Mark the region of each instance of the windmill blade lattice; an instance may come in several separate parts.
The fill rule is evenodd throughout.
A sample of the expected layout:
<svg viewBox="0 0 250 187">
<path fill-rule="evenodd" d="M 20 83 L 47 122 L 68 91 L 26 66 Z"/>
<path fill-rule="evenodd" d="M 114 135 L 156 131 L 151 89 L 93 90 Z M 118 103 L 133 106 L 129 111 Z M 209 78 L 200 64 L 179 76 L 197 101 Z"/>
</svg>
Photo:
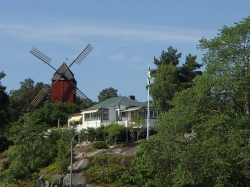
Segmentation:
<svg viewBox="0 0 250 187">
<path fill-rule="evenodd" d="M 93 49 L 93 48 L 89 43 L 88 45 L 78 56 L 71 64 L 69 67 L 70 69 L 70 67 L 73 63 L 77 63 L 79 65 L 87 56 Z"/>
<path fill-rule="evenodd" d="M 45 96 L 49 91 L 51 88 L 52 87 L 46 86 L 42 88 L 42 89 L 38 94 L 32 101 L 31 103 L 35 108 Z"/>
<path fill-rule="evenodd" d="M 64 76 L 64 75 L 74 63 L 77 63 L 79 65 L 86 57 L 93 49 L 93 47 L 89 44 L 78 56 L 68 67 L 64 72 L 60 74 L 59 78 L 52 84 L 51 88 L 57 83 L 60 78 Z"/>
<path fill-rule="evenodd" d="M 57 70 L 52 66 L 50 65 L 51 59 L 52 58 L 50 58 L 34 47 L 33 47 L 31 51 L 29 52 L 45 63 L 55 70 Z"/>
<path fill-rule="evenodd" d="M 76 87 L 73 91 L 75 95 L 80 97 L 80 99 L 83 99 L 86 104 L 90 106 L 91 106 L 92 103 L 90 99 L 82 92 Z"/>
<path fill-rule="evenodd" d="M 31 103 L 32 105 L 36 107 L 41 101 L 49 91 L 62 77 L 66 78 L 67 82 L 68 80 L 70 84 L 74 85 L 75 89 L 74 93 L 75 95 L 79 95 L 80 97 L 85 99 L 86 101 L 90 101 L 73 83 L 64 76 L 65 74 L 74 63 L 76 63 L 79 65 L 87 56 L 93 49 L 93 48 L 89 43 L 87 46 L 78 56 L 68 67 L 65 71 L 61 73 L 57 71 L 54 67 L 50 65 L 51 59 L 47 56 L 35 48 L 33 47 L 31 51 L 29 52 L 45 63 L 55 70 L 59 75 L 58 79 L 54 81 L 52 85 L 50 87 L 46 86 L 43 88 L 33 100 Z"/>
</svg>

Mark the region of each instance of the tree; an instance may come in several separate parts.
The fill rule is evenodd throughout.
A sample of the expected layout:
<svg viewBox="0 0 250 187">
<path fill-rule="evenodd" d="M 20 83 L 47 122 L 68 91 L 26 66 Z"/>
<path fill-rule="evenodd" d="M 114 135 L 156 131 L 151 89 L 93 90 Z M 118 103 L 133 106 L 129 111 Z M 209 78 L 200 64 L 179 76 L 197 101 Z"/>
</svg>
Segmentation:
<svg viewBox="0 0 250 187">
<path fill-rule="evenodd" d="M 8 152 L 7 157 L 10 164 L 7 170 L 4 171 L 4 178 L 9 182 L 15 182 L 16 180 L 26 176 L 29 176 L 31 173 L 39 171 L 42 167 L 46 165 L 51 158 L 48 158 L 47 153 L 46 155 L 47 148 L 45 136 L 45 132 L 47 131 L 47 125 L 40 121 L 40 119 L 35 115 L 30 114 L 32 113 L 28 113 L 23 116 L 16 122 L 11 126 L 9 133 L 9 137 L 13 140 L 14 144 Z"/>
<path fill-rule="evenodd" d="M 123 177 L 123 181 L 127 182 L 127 186 L 216 186 L 249 186 L 250 180 L 249 138 L 250 130 L 249 105 L 250 73 L 249 69 L 250 57 L 250 16 L 239 23 L 235 23 L 235 27 L 223 27 L 218 36 L 210 40 L 204 38 L 200 40 L 199 48 L 206 51 L 203 61 L 206 66 L 206 70 L 201 76 L 196 78 L 192 87 L 176 93 L 171 103 L 173 107 L 168 113 L 159 117 L 156 128 L 158 133 L 142 144 L 142 148 L 136 156 L 133 166 L 126 173 Z"/>
<path fill-rule="evenodd" d="M 134 113 L 131 121 L 132 123 L 131 122 L 129 127 L 130 133 L 130 135 L 133 141 L 134 139 L 135 141 L 135 133 L 134 129 L 136 129 L 136 136 L 137 134 L 136 140 L 139 141 L 139 137 L 142 131 L 143 132 L 145 129 L 145 119 L 138 114 L 139 113 Z"/>
<path fill-rule="evenodd" d="M 107 88 L 103 90 L 99 93 L 98 98 L 99 102 L 105 101 L 106 100 L 110 98 L 116 97 L 118 96 L 117 93 L 118 90 L 111 87 L 109 88 Z"/>
<path fill-rule="evenodd" d="M 60 119 L 60 122 L 64 124 L 64 125 L 67 124 L 68 116 L 70 114 L 78 113 L 81 109 L 79 105 L 72 103 L 54 102 L 56 103 L 46 102 L 43 107 L 40 108 L 35 111 L 34 111 L 42 120 L 43 121 L 51 127 L 57 127 L 58 125 L 58 119 Z"/>
<path fill-rule="evenodd" d="M 152 97 L 153 102 L 155 107 L 159 109 L 159 110 L 168 111 L 171 107 L 170 102 L 174 96 L 174 94 L 182 89 L 179 85 L 180 85 L 180 83 L 178 79 L 178 68 L 175 66 L 171 64 L 170 65 L 162 64 L 156 72 L 154 76 L 154 82 L 150 87 L 150 94 Z"/>
<path fill-rule="evenodd" d="M 14 144 L 15 145 L 11 146 L 7 152 L 8 168 L 0 174 L 0 179 L 5 181 L 9 183 L 15 183 L 19 180 L 25 179 L 26 181 L 31 179 L 33 173 L 39 173 L 41 169 L 53 163 L 57 171 L 66 171 L 67 167 L 70 162 L 70 142 L 72 138 L 71 136 L 76 132 L 70 129 L 65 129 L 51 128 L 48 130 L 49 126 L 44 123 L 36 111 L 32 113 L 27 113 L 19 118 L 17 122 L 13 123 L 8 133 L 9 138 L 13 140 Z M 20 183 L 19 186 L 23 186 Z"/>
<path fill-rule="evenodd" d="M 58 148 L 57 146 L 58 153 L 57 151 L 57 156 L 55 160 L 56 162 L 55 161 L 58 170 L 63 172 L 66 171 L 70 163 L 70 152 L 71 154 L 70 145 L 71 145 L 70 142 L 72 138 L 70 137 L 73 135 L 70 135 L 76 133 L 69 130 L 65 130 L 63 131 L 59 130 L 62 132 L 58 133 L 61 135 L 59 139 L 56 141 Z"/>
<path fill-rule="evenodd" d="M 122 176 L 120 181 L 122 186 L 131 187 L 139 187 L 137 186 L 146 187 L 158 187 L 173 186 L 171 185 L 165 185 L 171 183 L 168 183 L 168 176 L 165 174 L 170 173 L 167 169 L 166 164 L 172 165 L 174 157 L 171 158 L 171 155 L 168 155 L 158 154 L 164 150 L 163 144 L 159 142 L 151 136 L 150 140 L 142 140 L 140 144 L 140 148 L 136 154 L 135 158 L 133 160 L 131 167 L 126 170 Z"/>
<path fill-rule="evenodd" d="M 10 121 L 13 122 L 17 121 L 21 115 L 22 116 L 24 113 L 33 111 L 37 108 L 35 108 L 30 104 L 31 102 L 39 92 L 39 91 L 46 85 L 41 82 L 39 82 L 35 85 L 34 81 L 32 79 L 28 78 L 23 81 L 20 82 L 20 88 L 17 90 L 11 90 L 10 93 L 10 100 L 9 109 L 11 116 L 11 117 Z M 46 101 L 50 101 L 50 93 L 45 96 L 45 97 L 40 103 L 37 107 L 38 108 L 42 107 Z"/>
<path fill-rule="evenodd" d="M 177 53 L 177 50 L 170 46 L 167 52 L 163 51 L 159 59 L 154 58 L 154 63 L 157 68 L 152 70 L 152 76 L 154 79 L 154 83 L 150 87 L 150 94 L 152 97 L 155 107 L 161 110 L 168 111 L 171 107 L 170 102 L 173 98 L 175 93 L 180 91 L 183 89 L 187 89 L 193 85 L 193 80 L 196 76 L 201 74 L 201 71 L 197 71 L 201 66 L 201 64 L 197 63 L 196 60 L 197 57 L 190 54 L 186 57 L 186 62 L 182 66 L 178 66 L 179 64 L 179 60 L 181 57 L 181 53 Z"/>
<path fill-rule="evenodd" d="M 0 128 L 0 136 L 4 134 L 6 126 L 9 120 L 9 113 L 7 107 L 8 109 L 9 101 L 9 97 L 7 93 L 5 92 L 6 88 L 6 87 L 1 84 L 1 79 L 5 77 L 7 75 L 3 72 L 0 72 L 0 119 L 1 123 Z"/>
<path fill-rule="evenodd" d="M 108 138 L 109 142 L 109 143 L 113 143 L 114 141 L 115 145 L 116 145 L 118 138 L 123 138 L 121 137 L 126 135 L 126 130 L 124 125 L 120 125 L 117 123 L 112 123 L 106 127 L 106 131 L 107 129 L 109 140 Z"/>
<path fill-rule="evenodd" d="M 160 58 L 158 59 L 154 57 L 154 62 L 152 62 L 156 65 L 157 69 L 153 70 L 152 71 L 152 75 L 154 75 L 154 74 L 157 70 L 158 69 L 159 69 L 162 64 L 168 65 L 172 64 L 173 66 L 177 66 L 179 64 L 179 60 L 181 57 L 182 53 L 177 53 L 177 49 L 175 49 L 171 46 L 169 47 L 167 52 L 163 51 L 162 52 Z"/>
<path fill-rule="evenodd" d="M 100 126 L 95 129 L 96 140 L 97 139 L 99 141 L 105 141 L 108 134 L 106 130 L 106 127 L 103 125 Z"/>
<path fill-rule="evenodd" d="M 81 98 L 77 96 L 76 99 L 76 104 L 79 105 L 82 110 L 85 109 L 86 109 L 96 104 L 96 102 L 94 102 L 90 99 Z"/>
<path fill-rule="evenodd" d="M 179 75 L 179 79 L 182 84 L 183 84 L 183 88 L 187 88 L 192 86 L 194 78 L 198 75 L 202 75 L 202 72 L 198 70 L 202 65 L 197 62 L 196 63 L 197 56 L 193 56 L 190 54 L 189 53 L 187 57 L 186 55 L 186 60 L 184 64 L 179 68 L 180 70 Z"/>
</svg>

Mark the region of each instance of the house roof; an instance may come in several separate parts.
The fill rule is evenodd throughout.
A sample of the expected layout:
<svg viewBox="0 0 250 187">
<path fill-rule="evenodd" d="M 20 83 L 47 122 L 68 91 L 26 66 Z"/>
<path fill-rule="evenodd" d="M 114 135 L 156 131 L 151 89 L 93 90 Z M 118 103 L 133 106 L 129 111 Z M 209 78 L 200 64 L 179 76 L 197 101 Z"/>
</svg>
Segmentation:
<svg viewBox="0 0 250 187">
<path fill-rule="evenodd" d="M 54 72 L 54 75 L 52 79 L 52 81 L 60 79 L 59 80 L 66 80 L 64 79 L 68 80 L 72 80 L 70 81 L 74 80 L 75 82 L 74 75 L 68 67 L 66 63 L 64 61 L 63 63 L 59 68 L 55 74 Z M 60 78 L 60 73 L 64 73 L 64 75 Z"/>
<path fill-rule="evenodd" d="M 147 105 L 147 103 L 139 102 L 136 101 L 127 97 L 123 96 L 124 97 L 116 97 L 108 99 L 93 106 L 87 109 L 83 110 L 84 111 L 91 110 L 95 109 L 100 108 L 111 106 L 115 106 L 124 105 L 128 107 L 126 108 L 133 107 L 146 107 Z"/>
</svg>

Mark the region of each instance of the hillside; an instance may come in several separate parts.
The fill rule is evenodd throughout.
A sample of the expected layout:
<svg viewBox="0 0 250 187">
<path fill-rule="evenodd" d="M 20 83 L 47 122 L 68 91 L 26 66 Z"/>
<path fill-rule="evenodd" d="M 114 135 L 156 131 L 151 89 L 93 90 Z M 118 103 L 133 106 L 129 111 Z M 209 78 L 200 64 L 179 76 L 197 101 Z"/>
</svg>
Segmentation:
<svg viewBox="0 0 250 187">
<path fill-rule="evenodd" d="M 131 164 L 134 156 L 139 148 L 139 143 L 128 144 L 124 146 L 120 145 L 116 146 L 112 146 L 107 149 L 95 149 L 85 143 L 80 144 L 76 144 L 73 149 L 73 159 L 72 172 L 73 170 L 72 184 L 81 185 L 85 185 L 89 187 L 97 187 L 106 186 L 111 184 L 116 186 L 119 179 L 122 174 Z M 49 184 L 58 186 L 69 185 L 70 181 L 70 165 L 67 173 L 52 173 L 54 172 L 46 173 L 46 169 L 42 171 L 40 177 L 37 181 L 37 187 L 42 187 Z"/>
</svg>

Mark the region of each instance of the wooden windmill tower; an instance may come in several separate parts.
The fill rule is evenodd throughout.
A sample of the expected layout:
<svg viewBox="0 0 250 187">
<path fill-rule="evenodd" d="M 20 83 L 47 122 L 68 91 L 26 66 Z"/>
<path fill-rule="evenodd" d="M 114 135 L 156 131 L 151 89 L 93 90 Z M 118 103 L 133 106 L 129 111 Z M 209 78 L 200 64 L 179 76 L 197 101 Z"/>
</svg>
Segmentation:
<svg viewBox="0 0 250 187">
<path fill-rule="evenodd" d="M 68 67 L 66 63 L 63 63 L 55 73 L 52 79 L 52 86 L 53 84 L 55 85 L 51 88 L 52 90 L 51 102 L 53 103 L 57 101 L 59 101 L 71 103 L 75 103 L 76 101 L 76 96 L 74 93 L 75 88 L 77 84 L 77 82 L 74 77 L 74 75 Z M 61 78 L 60 75 L 64 72 L 65 72 L 63 76 Z"/>
<path fill-rule="evenodd" d="M 32 101 L 31 104 L 36 107 L 50 90 L 52 91 L 52 95 L 51 100 L 53 103 L 57 101 L 67 102 L 71 103 L 75 103 L 76 101 L 76 95 L 77 95 L 81 98 L 85 99 L 85 101 L 89 101 L 89 100 L 76 86 L 77 82 L 74 77 L 74 75 L 70 69 L 71 66 L 75 63 L 80 64 L 87 56 L 93 49 L 93 47 L 89 44 L 79 55 L 68 67 L 66 63 L 64 63 L 60 66 L 58 70 L 53 67 L 50 63 L 51 59 L 41 52 L 35 48 L 34 48 L 29 52 L 32 54 L 55 70 L 54 76 L 53 77 L 51 86 L 45 86 Z"/>
</svg>

